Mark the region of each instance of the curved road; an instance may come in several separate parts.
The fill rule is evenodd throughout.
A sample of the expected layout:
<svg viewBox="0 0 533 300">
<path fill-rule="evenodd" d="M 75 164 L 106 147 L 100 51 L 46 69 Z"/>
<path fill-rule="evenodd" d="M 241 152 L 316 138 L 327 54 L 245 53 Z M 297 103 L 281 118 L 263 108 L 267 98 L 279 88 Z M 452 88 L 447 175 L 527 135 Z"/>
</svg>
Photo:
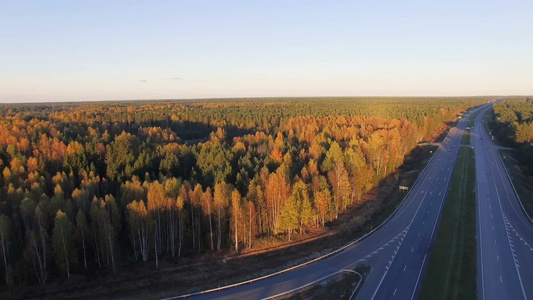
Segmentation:
<svg viewBox="0 0 533 300">
<path fill-rule="evenodd" d="M 530 218 L 523 210 L 514 189 L 498 151 L 487 134 L 482 122 L 483 114 L 491 107 L 485 107 L 477 117 L 472 132 L 472 145 L 475 151 L 476 158 L 477 196 L 477 210 L 478 227 L 477 231 L 478 247 L 477 251 L 478 279 L 478 298 L 483 300 L 488 299 L 533 299 L 533 286 L 531 282 L 533 275 L 533 229 Z"/>
<path fill-rule="evenodd" d="M 370 273 L 366 276 L 365 281 L 358 294 L 359 299 L 411 299 L 416 298 L 425 271 L 427 259 L 447 191 L 458 149 L 469 114 L 450 131 L 393 216 L 378 229 L 359 242 L 328 258 L 291 271 L 249 283 L 208 293 L 190 295 L 186 297 L 197 299 L 259 299 L 276 297 L 337 273 L 341 270 L 354 267 L 358 264 L 365 264 L 371 267 Z M 178 299 L 184 296 L 178 296 L 166 299 Z"/>
</svg>

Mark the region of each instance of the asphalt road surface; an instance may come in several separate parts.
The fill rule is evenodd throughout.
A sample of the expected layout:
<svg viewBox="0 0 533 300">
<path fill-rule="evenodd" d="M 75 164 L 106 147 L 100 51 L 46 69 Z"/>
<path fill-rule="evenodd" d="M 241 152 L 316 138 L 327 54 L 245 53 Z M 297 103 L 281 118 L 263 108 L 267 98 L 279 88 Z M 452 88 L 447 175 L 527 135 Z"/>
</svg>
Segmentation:
<svg viewBox="0 0 533 300">
<path fill-rule="evenodd" d="M 428 164 L 395 213 L 385 224 L 361 241 L 347 248 L 343 251 L 331 257 L 291 271 L 249 283 L 208 293 L 188 296 L 188 298 L 199 299 L 262 299 L 278 296 L 298 289 L 304 286 L 332 275 L 343 269 L 352 268 L 360 263 L 370 266 L 370 273 L 366 276 L 365 281 L 358 294 L 357 299 L 411 299 L 416 298 L 424 275 L 430 250 L 448 188 L 461 139 L 466 123 L 466 116 L 456 127 L 452 128 Z M 176 299 L 180 296 L 167 299 Z"/>
<path fill-rule="evenodd" d="M 482 114 L 490 108 L 486 107 L 477 117 L 472 133 L 472 145 L 475 151 L 476 158 L 477 196 L 477 216 L 478 222 L 477 235 L 478 245 L 477 254 L 478 276 L 478 299 L 533 299 L 533 286 L 531 282 L 533 275 L 533 229 L 530 218 L 525 214 L 517 197 L 504 165 L 498 153 L 498 148 L 493 144 L 482 123 Z"/>
</svg>

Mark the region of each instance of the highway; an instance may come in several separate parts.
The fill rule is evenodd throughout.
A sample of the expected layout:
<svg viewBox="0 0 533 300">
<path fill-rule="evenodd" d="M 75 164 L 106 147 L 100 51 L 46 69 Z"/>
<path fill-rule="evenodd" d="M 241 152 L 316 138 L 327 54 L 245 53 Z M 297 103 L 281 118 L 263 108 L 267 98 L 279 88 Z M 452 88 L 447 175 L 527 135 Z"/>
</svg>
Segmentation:
<svg viewBox="0 0 533 300">
<path fill-rule="evenodd" d="M 472 132 L 472 145 L 475 151 L 476 158 L 477 196 L 477 215 L 478 223 L 477 234 L 478 298 L 483 300 L 488 299 L 533 299 L 533 286 L 530 282 L 533 277 L 533 228 L 529 217 L 525 214 L 517 197 L 504 165 L 496 147 L 486 132 L 482 122 L 482 115 L 490 107 L 486 107 L 477 117 Z"/>
<path fill-rule="evenodd" d="M 452 128 L 403 201 L 390 219 L 364 239 L 348 247 L 338 254 L 294 270 L 245 284 L 206 293 L 200 293 L 184 296 L 194 299 L 261 299 L 279 296 L 328 277 L 344 269 L 353 268 L 360 263 L 371 267 L 358 294 L 357 299 L 416 299 L 426 268 L 431 245 L 433 241 L 451 177 L 462 135 L 466 125 L 466 117 Z M 184 297 L 178 296 L 166 299 L 176 299 Z"/>
</svg>

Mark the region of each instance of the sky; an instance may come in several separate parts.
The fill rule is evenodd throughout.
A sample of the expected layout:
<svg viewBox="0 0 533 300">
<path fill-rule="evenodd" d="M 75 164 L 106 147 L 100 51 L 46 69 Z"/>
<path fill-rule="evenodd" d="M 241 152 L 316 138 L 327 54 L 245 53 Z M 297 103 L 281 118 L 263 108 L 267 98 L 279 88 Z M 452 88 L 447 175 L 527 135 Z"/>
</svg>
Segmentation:
<svg viewBox="0 0 533 300">
<path fill-rule="evenodd" d="M 148 99 L 175 99 L 237 97 L 316 96 L 458 96 L 481 95 L 533 95 L 533 1 L 496 0 L 388 1 L 377 0 L 361 1 L 273 1 L 216 1 L 186 0 L 164 1 L 6 1 L 0 0 L 0 103 Z"/>
</svg>

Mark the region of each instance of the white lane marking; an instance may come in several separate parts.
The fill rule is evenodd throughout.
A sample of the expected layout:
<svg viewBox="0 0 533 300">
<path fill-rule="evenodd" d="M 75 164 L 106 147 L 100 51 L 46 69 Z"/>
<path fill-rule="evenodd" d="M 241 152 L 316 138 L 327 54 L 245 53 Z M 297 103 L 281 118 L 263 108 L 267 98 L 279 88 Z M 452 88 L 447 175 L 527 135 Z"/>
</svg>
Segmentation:
<svg viewBox="0 0 533 300">
<path fill-rule="evenodd" d="M 427 195 L 427 192 L 426 192 L 415 212 L 415 213 L 408 226 L 406 229 L 404 237 L 406 236 L 415 218 L 418 213 L 420 208 L 424 202 L 425 199 Z M 372 299 L 374 299 L 379 290 L 380 287 L 389 270 L 390 265 L 386 267 L 386 270 L 381 279 L 371 298 Z M 425 261 L 427 253 L 424 257 L 423 264 Z M 417 284 L 420 277 L 420 273 L 417 280 Z M 395 256 L 394 255 L 392 260 L 394 260 Z M 415 291 L 416 289 L 416 284 L 415 286 Z M 413 296 L 411 297 L 414 297 L 414 293 Z M 402 240 L 403 242 L 403 237 Z"/>
<path fill-rule="evenodd" d="M 499 261 L 499 257 L 500 256 L 496 255 L 497 261 Z"/>
<path fill-rule="evenodd" d="M 414 246 L 411 250 L 412 253 L 414 249 Z"/>
<path fill-rule="evenodd" d="M 393 294 L 394 297 L 397 291 L 397 288 L 396 288 Z"/>
<path fill-rule="evenodd" d="M 424 256 L 421 269 L 420 269 L 415 286 L 412 294 L 411 299 L 412 300 L 414 299 L 415 291 L 416 293 L 418 283 L 420 279 L 421 274 L 423 269 L 423 265 L 424 266 L 427 254 L 427 252 Z"/>
<path fill-rule="evenodd" d="M 530 228 L 529 223 L 526 223 L 519 213 L 515 207 L 514 201 L 511 201 L 506 185 L 505 186 L 503 177 L 504 178 L 501 173 L 500 168 L 497 167 L 496 170 L 498 171 L 500 182 L 502 182 L 504 190 L 505 190 L 507 198 L 511 207 L 512 207 L 519 219 L 526 227 L 529 231 L 533 232 L 533 230 Z M 503 167 L 504 172 L 506 174 L 510 184 L 514 191 L 517 198 L 518 202 L 522 208 L 522 212 L 526 214 L 526 215 L 530 220 L 531 221 L 532 219 L 526 211 L 520 199 L 517 194 L 514 186 L 508 172 L 506 167 L 504 166 L 503 166 L 503 162 L 501 156 L 498 154 L 497 156 Z M 496 156 L 494 152 L 490 153 L 492 154 L 493 158 Z M 492 175 L 494 179 L 494 174 L 492 174 Z M 500 202 L 500 208 L 501 206 L 501 200 Z"/>
<path fill-rule="evenodd" d="M 502 280 L 502 276 L 500 274 L 500 282 L 504 282 Z"/>
<path fill-rule="evenodd" d="M 406 270 L 406 266 L 405 264 L 403 271 L 405 271 Z"/>
</svg>

